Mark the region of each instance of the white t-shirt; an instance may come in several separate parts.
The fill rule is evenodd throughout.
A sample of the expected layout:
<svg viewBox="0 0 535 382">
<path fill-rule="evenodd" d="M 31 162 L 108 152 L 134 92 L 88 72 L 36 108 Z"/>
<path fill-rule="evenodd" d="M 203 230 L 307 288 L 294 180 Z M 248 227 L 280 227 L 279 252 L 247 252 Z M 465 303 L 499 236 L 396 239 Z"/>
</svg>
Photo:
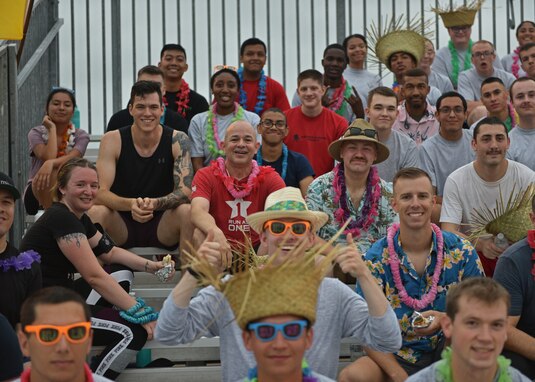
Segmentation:
<svg viewBox="0 0 535 382">
<path fill-rule="evenodd" d="M 474 168 L 473 162 L 466 165 L 456 170 L 447 178 L 444 189 L 443 201 L 440 220 L 441 223 L 448 223 L 461 224 L 460 231 L 466 233 L 470 231 L 470 227 L 462 224 L 471 224 L 473 220 L 472 215 L 474 208 L 481 212 L 490 209 L 491 211 L 496 208 L 496 203 L 500 198 L 500 192 L 505 205 L 513 191 L 515 195 L 519 192 L 525 190 L 531 183 L 535 182 L 535 173 L 526 166 L 520 163 L 514 161 L 508 160 L 508 167 L 506 173 L 500 180 L 493 182 L 487 182 L 480 178 Z"/>
</svg>

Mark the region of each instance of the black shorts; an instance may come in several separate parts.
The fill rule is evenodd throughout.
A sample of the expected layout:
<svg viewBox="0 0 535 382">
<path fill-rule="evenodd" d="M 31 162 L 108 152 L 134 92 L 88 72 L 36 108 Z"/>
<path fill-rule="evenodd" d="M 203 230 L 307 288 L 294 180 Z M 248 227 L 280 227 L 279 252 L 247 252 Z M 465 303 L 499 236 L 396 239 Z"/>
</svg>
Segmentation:
<svg viewBox="0 0 535 382">
<path fill-rule="evenodd" d="M 161 219 L 165 211 L 154 211 L 153 218 L 149 221 L 145 223 L 141 223 L 134 220 L 130 211 L 118 211 L 118 212 L 126 226 L 128 234 L 126 242 L 120 246 L 124 248 L 141 247 L 157 247 L 172 251 L 176 249 L 178 245 L 178 236 L 177 239 L 177 244 L 170 246 L 166 246 L 159 241 L 157 235 L 157 230 Z"/>
<path fill-rule="evenodd" d="M 419 361 L 415 363 L 411 363 L 400 357 L 394 354 L 396 359 L 398 363 L 407 373 L 410 376 L 416 373 L 424 368 L 429 366 L 435 362 L 441 359 L 441 354 L 444 348 L 445 340 L 443 336 L 439 341 L 435 350 L 431 352 L 423 354 Z"/>
</svg>

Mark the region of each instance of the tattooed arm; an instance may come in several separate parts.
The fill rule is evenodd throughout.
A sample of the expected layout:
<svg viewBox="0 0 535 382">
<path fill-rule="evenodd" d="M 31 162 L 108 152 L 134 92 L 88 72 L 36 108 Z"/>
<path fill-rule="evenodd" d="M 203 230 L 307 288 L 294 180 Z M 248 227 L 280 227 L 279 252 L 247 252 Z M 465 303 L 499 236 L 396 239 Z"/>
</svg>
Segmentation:
<svg viewBox="0 0 535 382">
<path fill-rule="evenodd" d="M 174 187 L 173 192 L 165 196 L 156 199 L 155 208 L 157 210 L 163 210 L 172 209 L 178 207 L 180 204 L 189 203 L 189 197 L 191 193 L 191 185 L 194 173 L 191 160 L 190 141 L 187 135 L 179 131 L 175 131 L 172 140 L 172 147 L 175 160 L 173 171 Z"/>
</svg>

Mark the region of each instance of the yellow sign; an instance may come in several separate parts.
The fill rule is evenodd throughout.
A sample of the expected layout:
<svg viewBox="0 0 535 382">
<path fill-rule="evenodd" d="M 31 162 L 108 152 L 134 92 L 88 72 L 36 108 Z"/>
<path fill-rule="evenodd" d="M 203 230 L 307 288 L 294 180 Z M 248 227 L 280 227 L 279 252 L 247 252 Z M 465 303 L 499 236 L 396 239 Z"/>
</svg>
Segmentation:
<svg viewBox="0 0 535 382">
<path fill-rule="evenodd" d="M 27 0 L 0 0 L 0 39 L 7 40 L 23 40 L 23 34 L 25 15 Z"/>
</svg>

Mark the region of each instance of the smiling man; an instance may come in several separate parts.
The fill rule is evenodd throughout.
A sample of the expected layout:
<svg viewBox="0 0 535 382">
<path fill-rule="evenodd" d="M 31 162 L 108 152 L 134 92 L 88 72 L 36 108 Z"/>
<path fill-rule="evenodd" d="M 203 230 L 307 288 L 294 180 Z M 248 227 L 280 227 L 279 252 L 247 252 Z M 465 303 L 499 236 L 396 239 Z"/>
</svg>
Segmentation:
<svg viewBox="0 0 535 382">
<path fill-rule="evenodd" d="M 439 359 L 444 343 L 444 336 L 439 323 L 446 309 L 446 293 L 451 286 L 469 277 L 484 275 L 477 254 L 469 242 L 454 234 L 443 231 L 430 221 L 435 201 L 431 180 L 425 171 L 415 168 L 406 168 L 399 171 L 394 178 L 394 195 L 392 201 L 393 208 L 399 215 L 399 223 L 389 227 L 387 236 L 377 241 L 365 254 L 365 260 L 395 312 L 402 331 L 403 344 L 400 350 L 389 354 L 366 349 L 367 356 L 360 358 L 341 372 L 339 380 L 343 382 L 396 381 L 401 381 Z M 413 320 L 416 312 L 426 319 L 419 323 Z M 357 283 L 357 292 L 361 293 L 360 281 Z M 435 318 L 426 322 L 431 315 Z"/>
<path fill-rule="evenodd" d="M 92 221 L 100 223 L 118 246 L 126 248 L 141 247 L 175 248 L 178 242 L 183 246 L 191 237 L 191 226 L 189 222 L 190 207 L 188 198 L 190 194 L 193 171 L 190 155 L 190 142 L 186 134 L 161 125 L 160 118 L 163 112 L 161 89 L 157 83 L 149 81 L 139 81 L 132 87 L 129 110 L 134 120 L 133 124 L 105 134 L 101 141 L 97 163 L 100 186 L 97 196 L 97 204 L 88 211 Z"/>
<path fill-rule="evenodd" d="M 532 149 L 535 147 L 535 78 L 525 77 L 516 80 L 511 87 L 511 96 L 513 104 L 519 118 L 519 125 L 509 133 L 511 143 L 508 153 L 508 158 L 521 163 L 533 170 L 535 169 L 535 150 Z"/>
<path fill-rule="evenodd" d="M 482 119 L 476 126 L 473 132 L 472 147 L 475 153 L 475 160 L 453 172 L 447 179 L 445 184 L 440 221 L 444 230 L 465 235 L 471 231 L 470 225 L 474 223 L 473 210 L 482 211 L 489 209 L 493 211 L 501 199 L 506 204 L 509 196 L 513 197 L 524 190 L 535 181 L 535 173 L 526 166 L 520 163 L 506 159 L 506 154 L 509 147 L 509 140 L 507 130 L 503 122 L 494 117 Z M 495 246 L 493 235 L 477 238 L 475 246 L 479 253 L 487 276 L 492 277 L 497 259 L 505 249 Z"/>
<path fill-rule="evenodd" d="M 38 291 L 26 300 L 22 307 L 21 314 L 21 328 L 18 333 L 20 345 L 24 355 L 31 358 L 31 367 L 25 370 L 21 377 L 14 382 L 94 382 L 105 382 L 111 380 L 92 373 L 85 361 L 91 350 L 92 336 L 90 310 L 78 293 L 62 287 L 49 287 Z"/>
<path fill-rule="evenodd" d="M 264 69 L 267 58 L 267 51 L 265 43 L 261 40 L 257 38 L 251 38 L 244 41 L 240 48 L 240 61 L 242 65 L 238 70 L 241 85 L 238 102 L 247 110 L 255 113 L 260 117 L 266 109 L 275 107 L 284 111 L 290 109 L 290 105 L 287 98 L 286 93 L 282 85 L 264 73 Z"/>
<path fill-rule="evenodd" d="M 509 293 L 501 286 L 490 278 L 471 278 L 451 287 L 446 298 L 446 315 L 442 317 L 440 324 L 446 338 L 450 339 L 451 345 L 442 355 L 442 359 L 409 378 L 406 382 L 440 382 L 448 380 L 459 382 L 469 381 L 488 382 L 500 381 L 523 382 L 531 381 L 514 368 L 509 366 L 509 360 L 499 355 L 507 338 L 507 314 L 510 304 Z"/>
</svg>

